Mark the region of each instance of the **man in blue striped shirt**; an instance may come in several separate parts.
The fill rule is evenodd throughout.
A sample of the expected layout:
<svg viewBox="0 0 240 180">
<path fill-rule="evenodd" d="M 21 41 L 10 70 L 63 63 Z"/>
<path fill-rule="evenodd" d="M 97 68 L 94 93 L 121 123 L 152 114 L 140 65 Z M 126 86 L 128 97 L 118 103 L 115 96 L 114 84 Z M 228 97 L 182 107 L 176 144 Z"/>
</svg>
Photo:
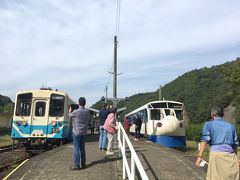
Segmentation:
<svg viewBox="0 0 240 180">
<path fill-rule="evenodd" d="M 211 111 L 212 120 L 205 123 L 202 132 L 199 154 L 195 164 L 196 166 L 200 166 L 202 159 L 202 155 L 208 143 L 210 147 L 209 163 L 207 175 L 207 180 L 216 180 L 221 179 L 228 180 L 239 180 L 239 165 L 237 157 L 237 150 L 238 142 L 236 130 L 234 126 L 223 118 L 224 115 L 223 108 L 218 107 L 214 107 Z"/>
</svg>

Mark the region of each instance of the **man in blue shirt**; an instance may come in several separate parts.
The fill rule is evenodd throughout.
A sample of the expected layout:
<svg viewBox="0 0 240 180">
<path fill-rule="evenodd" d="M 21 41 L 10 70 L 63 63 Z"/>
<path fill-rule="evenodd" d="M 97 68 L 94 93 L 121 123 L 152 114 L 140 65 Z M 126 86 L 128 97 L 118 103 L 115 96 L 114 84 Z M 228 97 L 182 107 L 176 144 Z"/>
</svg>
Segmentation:
<svg viewBox="0 0 240 180">
<path fill-rule="evenodd" d="M 103 126 L 106 120 L 108 115 L 109 115 L 110 112 L 107 108 L 106 110 L 107 105 L 108 104 L 104 103 L 102 108 L 100 109 L 99 114 L 99 147 L 98 145 L 99 150 L 105 151 L 106 150 L 107 138 L 107 133 L 104 129 Z"/>
<path fill-rule="evenodd" d="M 202 155 L 208 143 L 210 146 L 209 164 L 207 174 L 207 180 L 216 180 L 221 179 L 228 180 L 239 180 L 239 165 L 237 157 L 237 149 L 238 143 L 236 131 L 235 127 L 231 124 L 222 118 L 224 115 L 223 108 L 218 107 L 214 107 L 211 111 L 212 120 L 205 123 L 202 132 L 202 136 L 201 138 L 199 154 L 196 161 L 195 165 L 199 167 L 202 160 Z"/>
</svg>

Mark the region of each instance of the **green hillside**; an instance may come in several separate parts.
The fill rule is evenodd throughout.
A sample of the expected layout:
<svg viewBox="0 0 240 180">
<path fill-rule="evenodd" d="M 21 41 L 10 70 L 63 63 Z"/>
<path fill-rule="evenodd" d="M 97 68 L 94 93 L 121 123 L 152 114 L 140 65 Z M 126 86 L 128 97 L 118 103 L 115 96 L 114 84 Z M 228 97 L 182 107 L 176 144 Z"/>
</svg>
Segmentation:
<svg viewBox="0 0 240 180">
<path fill-rule="evenodd" d="M 240 97 L 237 89 L 239 86 L 235 83 L 239 81 L 238 80 L 240 69 L 240 58 L 238 58 L 234 61 L 230 62 L 220 65 L 209 68 L 205 67 L 200 69 L 196 69 L 186 73 L 180 76 L 173 81 L 169 83 L 162 87 L 162 95 L 165 100 L 174 100 L 179 101 L 184 103 L 190 122 L 195 123 L 200 123 L 205 121 L 210 118 L 210 110 L 213 105 L 219 105 L 226 108 L 232 107 L 232 111 L 229 110 L 231 116 L 238 123 L 240 123 Z M 148 93 L 137 94 L 129 97 L 129 101 L 125 102 L 119 102 L 118 107 L 126 106 L 127 110 L 121 114 L 120 113 L 122 119 L 123 115 L 137 108 L 150 101 L 158 100 L 158 89 L 157 91 Z M 101 101 L 100 101 L 93 105 L 93 108 L 100 108 L 102 103 Z"/>
<path fill-rule="evenodd" d="M 13 102 L 12 101 L 9 97 L 0 95 L 0 112 L 12 112 L 12 106 Z"/>
<path fill-rule="evenodd" d="M 202 122 L 210 118 L 209 116 L 209 112 L 212 106 L 217 105 L 227 108 L 229 105 L 233 105 L 236 109 L 234 116 L 236 120 L 236 117 L 240 115 L 237 111 L 239 108 L 239 95 L 235 93 L 231 82 L 227 81 L 226 78 L 227 74 L 232 71 L 232 69 L 240 65 L 240 60 L 239 57 L 236 61 L 230 62 L 220 65 L 209 68 L 203 68 L 186 73 L 179 77 L 175 80 L 168 84 L 163 87 L 163 96 L 167 99 L 171 99 L 179 101 L 184 102 L 186 111 L 188 112 L 190 121 L 193 122 Z"/>
</svg>

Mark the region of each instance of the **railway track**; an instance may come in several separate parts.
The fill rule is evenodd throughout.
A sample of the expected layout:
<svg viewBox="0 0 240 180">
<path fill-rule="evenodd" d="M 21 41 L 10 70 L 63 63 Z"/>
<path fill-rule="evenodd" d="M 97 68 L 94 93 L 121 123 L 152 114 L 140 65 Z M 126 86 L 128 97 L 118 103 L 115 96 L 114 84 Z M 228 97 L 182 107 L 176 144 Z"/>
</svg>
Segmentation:
<svg viewBox="0 0 240 180">
<path fill-rule="evenodd" d="M 9 146 L 1 147 L 0 149 L 0 153 L 7 152 L 7 151 L 11 151 L 12 150 L 12 146 L 10 144 Z"/>
<path fill-rule="evenodd" d="M 26 151 L 26 147 L 24 145 L 20 145 L 20 146 L 14 148 L 14 150 L 13 151 L 12 146 L 8 146 L 2 147 L 0 149 L 0 179 L 2 179 L 14 169 L 20 164 L 27 159 L 28 159 L 45 151 L 47 151 L 46 149 L 44 150 L 38 150 L 30 151 Z"/>
<path fill-rule="evenodd" d="M 11 145 L 9 146 L 1 147 L 0 150 L 0 179 L 2 179 L 20 164 L 27 159 L 28 159 L 43 152 L 50 150 L 54 148 L 57 148 L 57 146 L 50 147 L 46 149 L 39 150 L 35 149 L 26 151 L 26 147 L 23 145 L 19 145 L 19 146 L 14 148 L 14 150 L 13 150 Z"/>
<path fill-rule="evenodd" d="M 31 157 L 31 156 L 27 157 L 24 157 L 20 159 L 18 159 L 12 162 L 10 162 L 1 166 L 0 167 L 0 173 L 5 172 L 3 171 L 10 169 L 8 168 L 14 167 L 15 169 L 15 166 L 19 164 L 25 160 Z"/>
<path fill-rule="evenodd" d="M 2 147 L 0 150 L 0 160 L 1 158 L 0 165 L 0 179 L 2 179 L 11 171 L 16 167 L 23 161 L 27 159 L 32 157 L 33 155 L 26 152 L 24 147 L 19 148 L 15 150 L 12 150 L 12 146 L 5 146 L 7 147 Z"/>
</svg>

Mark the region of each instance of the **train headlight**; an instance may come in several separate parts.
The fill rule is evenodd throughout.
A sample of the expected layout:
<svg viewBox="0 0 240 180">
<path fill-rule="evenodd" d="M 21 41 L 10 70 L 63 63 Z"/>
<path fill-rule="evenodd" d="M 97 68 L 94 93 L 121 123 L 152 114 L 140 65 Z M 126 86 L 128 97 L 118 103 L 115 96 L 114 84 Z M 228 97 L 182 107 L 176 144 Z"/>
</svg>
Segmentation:
<svg viewBox="0 0 240 180">
<path fill-rule="evenodd" d="M 156 125 L 158 126 L 156 127 L 162 127 L 162 123 L 160 122 L 159 121 Z"/>
<path fill-rule="evenodd" d="M 54 127 L 53 129 L 52 127 L 52 134 L 56 132 Z"/>
<path fill-rule="evenodd" d="M 55 133 L 59 133 L 60 131 L 60 129 L 58 128 L 52 128 L 52 134 Z"/>
<path fill-rule="evenodd" d="M 179 124 L 180 128 L 184 127 L 183 126 L 183 123 L 182 122 Z"/>
<path fill-rule="evenodd" d="M 27 121 L 22 121 L 22 125 L 25 126 L 27 123 Z"/>
<path fill-rule="evenodd" d="M 52 121 L 52 125 L 55 126 L 56 125 L 56 121 Z"/>
</svg>

